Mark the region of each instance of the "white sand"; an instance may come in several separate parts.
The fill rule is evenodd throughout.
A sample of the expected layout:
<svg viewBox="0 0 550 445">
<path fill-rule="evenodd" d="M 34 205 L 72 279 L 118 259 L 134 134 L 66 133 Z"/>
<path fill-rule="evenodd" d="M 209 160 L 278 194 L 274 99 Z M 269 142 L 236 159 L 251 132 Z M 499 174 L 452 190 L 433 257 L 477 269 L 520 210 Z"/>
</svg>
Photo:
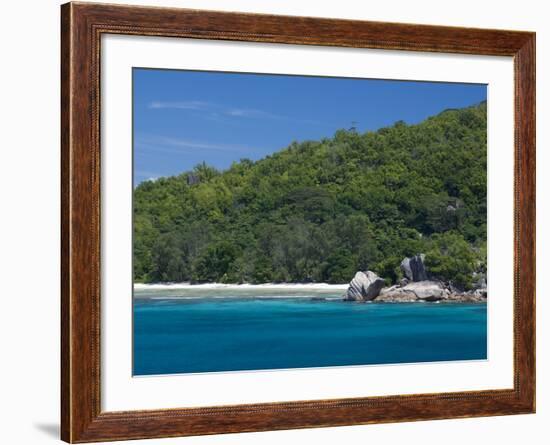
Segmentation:
<svg viewBox="0 0 550 445">
<path fill-rule="evenodd" d="M 202 290 L 215 289 L 238 290 L 294 290 L 298 291 L 319 290 L 347 290 L 348 284 L 309 283 L 276 283 L 254 284 L 229 284 L 217 283 L 191 284 L 187 282 L 181 283 L 158 283 L 150 284 L 134 283 L 134 290 L 172 290 L 185 289 Z"/>
</svg>

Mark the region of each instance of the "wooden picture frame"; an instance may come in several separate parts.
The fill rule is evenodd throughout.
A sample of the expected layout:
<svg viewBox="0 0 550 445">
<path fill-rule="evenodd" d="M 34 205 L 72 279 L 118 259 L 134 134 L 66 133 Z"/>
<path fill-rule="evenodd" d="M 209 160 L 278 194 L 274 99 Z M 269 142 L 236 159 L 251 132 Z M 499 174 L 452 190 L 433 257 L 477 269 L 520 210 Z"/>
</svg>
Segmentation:
<svg viewBox="0 0 550 445">
<path fill-rule="evenodd" d="M 316 427 L 529 413 L 535 412 L 535 33 L 525 32 L 281 16 L 83 3 L 69 3 L 61 6 L 61 125 L 62 169 L 61 188 L 62 209 L 61 280 L 61 438 L 70 443 Z M 312 45 L 507 56 L 514 57 L 515 77 L 514 320 L 514 389 L 322 400 L 125 412 L 102 412 L 100 401 L 100 304 L 100 88 L 100 39 L 103 34 L 118 34 Z"/>
</svg>

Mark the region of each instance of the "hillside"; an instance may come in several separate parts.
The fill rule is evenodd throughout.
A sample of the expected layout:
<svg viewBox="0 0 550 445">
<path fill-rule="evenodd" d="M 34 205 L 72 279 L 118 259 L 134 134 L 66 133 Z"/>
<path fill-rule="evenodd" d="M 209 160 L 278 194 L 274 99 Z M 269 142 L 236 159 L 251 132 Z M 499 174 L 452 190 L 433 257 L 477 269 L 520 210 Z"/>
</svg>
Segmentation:
<svg viewBox="0 0 550 445">
<path fill-rule="evenodd" d="M 425 252 L 428 270 L 433 275 L 467 288 L 471 285 L 473 272 L 486 272 L 486 102 L 475 106 L 457 110 L 447 110 L 415 126 L 397 122 L 393 126 L 364 134 L 341 130 L 330 139 L 295 143 L 257 162 L 243 159 L 222 173 L 204 164 L 178 176 L 143 182 L 134 191 L 134 273 L 136 281 L 253 282 L 314 282 L 347 283 L 358 270 L 371 269 L 391 283 L 401 278 L 399 264 L 403 257 Z"/>
</svg>

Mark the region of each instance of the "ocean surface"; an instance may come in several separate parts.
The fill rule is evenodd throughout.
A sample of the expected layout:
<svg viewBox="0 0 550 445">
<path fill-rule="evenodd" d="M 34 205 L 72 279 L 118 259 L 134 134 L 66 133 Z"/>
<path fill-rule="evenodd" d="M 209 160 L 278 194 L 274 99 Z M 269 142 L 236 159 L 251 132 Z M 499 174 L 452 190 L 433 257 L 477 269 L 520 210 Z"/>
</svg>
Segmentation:
<svg viewBox="0 0 550 445">
<path fill-rule="evenodd" d="M 211 285 L 201 286 L 136 286 L 134 293 L 134 375 L 147 375 L 359 365 L 487 359 L 487 304 L 435 303 L 344 303 L 340 298 L 347 286 L 316 285 L 244 286 Z"/>
</svg>

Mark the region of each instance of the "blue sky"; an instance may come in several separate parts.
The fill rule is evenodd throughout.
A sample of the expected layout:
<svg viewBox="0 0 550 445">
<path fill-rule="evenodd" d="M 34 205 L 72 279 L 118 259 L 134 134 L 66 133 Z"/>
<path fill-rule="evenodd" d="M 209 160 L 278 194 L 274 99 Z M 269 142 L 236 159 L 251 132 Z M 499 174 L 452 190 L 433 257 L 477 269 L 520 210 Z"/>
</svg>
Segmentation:
<svg viewBox="0 0 550 445">
<path fill-rule="evenodd" d="M 256 160 L 288 146 L 292 141 L 315 140 L 333 136 L 338 129 L 355 126 L 360 133 L 391 125 L 399 119 L 413 125 L 447 108 L 456 108 L 472 105 L 486 99 L 486 85 L 318 77 L 144 69 L 135 68 L 133 72 L 134 110 L 134 184 L 164 176 L 177 175 L 203 161 L 220 169 L 228 168 L 233 161 L 245 158 Z"/>
</svg>

